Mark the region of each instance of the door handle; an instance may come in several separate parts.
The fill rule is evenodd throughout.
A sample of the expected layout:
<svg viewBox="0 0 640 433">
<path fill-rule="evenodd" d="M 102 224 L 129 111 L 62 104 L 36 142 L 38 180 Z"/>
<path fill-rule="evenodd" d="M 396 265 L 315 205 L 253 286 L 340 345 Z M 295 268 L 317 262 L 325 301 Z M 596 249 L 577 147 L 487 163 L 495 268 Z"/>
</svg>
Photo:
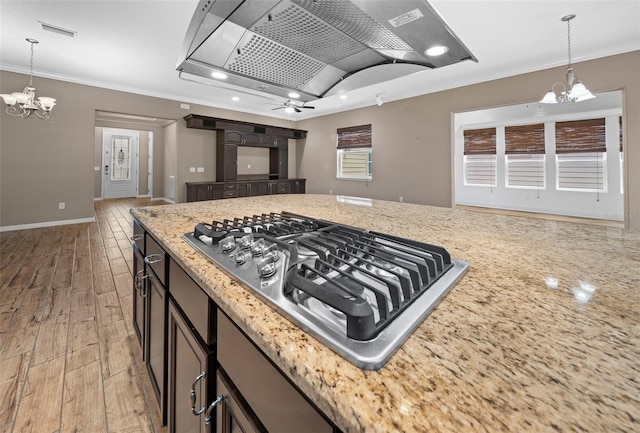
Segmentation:
<svg viewBox="0 0 640 433">
<path fill-rule="evenodd" d="M 105 165 L 104 174 L 107 175 L 109 174 L 109 166 L 107 165 Z"/>
<path fill-rule="evenodd" d="M 197 400 L 196 388 L 195 390 L 197 384 L 202 378 L 206 377 L 206 372 L 202 371 L 195 379 L 191 387 L 189 395 L 191 410 L 194 415 L 198 416 L 207 410 L 203 405 L 200 409 L 196 409 L 196 398 Z"/>
</svg>

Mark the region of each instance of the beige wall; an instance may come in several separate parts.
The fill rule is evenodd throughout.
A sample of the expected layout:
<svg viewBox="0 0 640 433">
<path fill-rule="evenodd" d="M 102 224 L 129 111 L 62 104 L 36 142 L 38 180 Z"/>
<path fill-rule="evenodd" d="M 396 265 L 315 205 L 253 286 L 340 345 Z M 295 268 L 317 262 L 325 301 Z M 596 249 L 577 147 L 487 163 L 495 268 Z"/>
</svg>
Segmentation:
<svg viewBox="0 0 640 433">
<path fill-rule="evenodd" d="M 307 193 L 332 193 L 398 201 L 401 195 L 408 202 L 450 207 L 453 199 L 452 113 L 490 107 L 511 105 L 539 100 L 550 85 L 564 77 L 564 68 L 546 70 L 464 87 L 351 111 L 298 122 L 296 127 L 309 131 L 306 141 L 298 145 L 298 175 L 306 180 Z M 576 64 L 575 69 L 581 79 L 594 92 L 622 89 L 624 94 L 623 104 L 625 139 L 625 209 L 627 225 L 640 229 L 640 120 L 640 51 Z M 372 123 L 373 145 L 373 180 L 369 182 L 336 180 L 336 129 L 341 127 Z"/>
<path fill-rule="evenodd" d="M 452 206 L 452 113 L 488 107 L 516 104 L 538 100 L 550 84 L 563 78 L 563 67 L 547 70 L 441 92 L 294 123 L 278 119 L 195 105 L 189 110 L 181 110 L 178 102 L 36 77 L 34 83 L 38 93 L 57 98 L 58 102 L 51 121 L 25 120 L 8 116 L 2 109 L 0 123 L 0 226 L 6 226 L 88 218 L 93 217 L 95 141 L 96 135 L 94 112 L 98 110 L 178 120 L 164 129 L 164 149 L 159 152 L 155 149 L 155 160 L 160 161 L 154 186 L 156 197 L 168 197 L 168 176 L 177 176 L 176 199 L 183 202 L 186 197 L 185 181 L 215 179 L 215 134 L 211 131 L 187 129 L 182 117 L 190 113 L 309 130 L 307 140 L 298 140 L 290 156 L 296 163 L 296 176 L 307 179 L 307 192 L 343 194 L 393 200 L 402 195 L 405 201 L 441 206 Z M 640 51 L 575 64 L 579 76 L 594 92 L 622 89 L 624 94 L 623 102 L 625 141 L 625 208 L 627 225 L 640 229 L 640 143 L 640 55 Z M 338 127 L 372 123 L 374 146 L 373 182 L 336 181 L 335 131 Z M 29 76 L 0 71 L 0 94 L 24 88 Z M 205 166 L 205 173 L 189 173 L 189 166 Z M 66 201 L 66 210 L 57 210 L 60 201 Z"/>
<path fill-rule="evenodd" d="M 94 170 L 96 134 L 95 110 L 177 120 L 176 125 L 164 127 L 165 149 L 154 149 L 154 171 L 161 174 L 154 179 L 154 197 L 167 197 L 167 180 L 170 175 L 177 176 L 177 200 L 184 201 L 186 197 L 184 182 L 191 179 L 188 169 L 190 163 L 200 160 L 208 160 L 205 175 L 215 178 L 215 132 L 187 130 L 183 117 L 191 113 L 291 128 L 293 123 L 283 120 L 192 104 L 189 110 L 179 109 L 179 102 L 43 78 L 35 77 L 34 82 L 38 94 L 57 98 L 57 104 L 49 121 L 11 117 L 0 109 L 0 227 L 30 224 L 44 224 L 59 221 L 94 218 L 93 201 L 96 189 L 96 176 Z M 0 93 L 10 93 L 23 88 L 30 77 L 0 70 Z M 58 210 L 58 203 L 65 201 L 66 210 Z"/>
</svg>

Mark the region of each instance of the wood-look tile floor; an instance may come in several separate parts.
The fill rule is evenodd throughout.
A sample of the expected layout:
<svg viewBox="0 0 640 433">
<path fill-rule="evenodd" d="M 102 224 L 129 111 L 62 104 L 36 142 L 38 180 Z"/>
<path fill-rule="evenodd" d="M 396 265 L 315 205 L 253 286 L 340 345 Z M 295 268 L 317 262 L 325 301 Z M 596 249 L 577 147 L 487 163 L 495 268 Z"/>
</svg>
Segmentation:
<svg viewBox="0 0 640 433">
<path fill-rule="evenodd" d="M 145 366 L 141 360 L 141 350 L 132 327 L 132 219 L 129 208 L 163 203 L 143 199 L 120 199 L 95 202 L 96 222 L 0 233 L 0 433 L 127 432 L 167 432 L 160 424 L 158 410 Z"/>
</svg>

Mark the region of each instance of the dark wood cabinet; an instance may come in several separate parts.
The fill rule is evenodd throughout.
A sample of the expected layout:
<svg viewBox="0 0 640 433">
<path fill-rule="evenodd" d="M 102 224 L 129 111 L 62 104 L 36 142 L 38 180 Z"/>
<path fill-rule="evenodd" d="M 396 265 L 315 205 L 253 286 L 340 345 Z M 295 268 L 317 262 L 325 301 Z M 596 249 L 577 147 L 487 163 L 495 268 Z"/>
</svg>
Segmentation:
<svg viewBox="0 0 640 433">
<path fill-rule="evenodd" d="M 143 359 L 146 359 L 144 338 L 145 332 L 145 298 L 147 295 L 147 285 L 146 281 L 147 277 L 143 255 L 138 246 L 134 240 L 133 249 L 133 296 L 132 300 L 133 304 L 133 327 L 143 355 Z M 143 233 L 142 238 L 145 238 Z"/>
<path fill-rule="evenodd" d="M 266 180 L 223 182 L 201 182 L 187 183 L 187 202 L 191 202 L 209 200 L 215 200 L 224 198 L 247 197 L 262 195 L 281 194 L 301 194 L 305 193 L 305 179 L 280 179 L 276 180 Z"/>
<path fill-rule="evenodd" d="M 166 421 L 166 346 L 167 342 L 166 327 L 166 321 L 168 301 L 168 297 L 164 287 L 154 273 L 150 273 L 148 280 L 146 301 L 146 321 L 145 325 L 146 331 L 145 346 L 146 360 L 146 364 L 152 386 L 159 405 L 163 420 L 164 425 Z"/>
<path fill-rule="evenodd" d="M 168 359 L 169 363 L 168 374 L 168 429 L 170 433 L 208 433 L 208 428 L 205 424 L 205 414 L 213 394 L 214 381 L 211 372 L 214 367 L 214 353 L 200 342 L 172 299 L 169 304 L 168 317 Z"/>
<path fill-rule="evenodd" d="M 216 154 L 216 180 L 220 182 L 223 181 L 235 180 L 237 177 L 237 144 L 231 144 L 223 142 L 218 142 Z M 224 134 L 218 134 L 218 137 L 224 137 Z"/>
<path fill-rule="evenodd" d="M 166 364 L 167 330 L 166 323 L 168 303 L 168 294 L 166 285 L 168 281 L 168 255 L 158 243 L 140 226 L 138 222 L 134 220 L 134 233 L 132 237 L 133 263 L 133 284 L 132 315 L 134 331 L 141 347 L 142 356 L 145 363 L 160 412 L 163 426 L 166 422 Z"/>
<path fill-rule="evenodd" d="M 292 194 L 304 194 L 305 192 L 306 183 L 306 179 L 295 179 L 289 181 L 290 185 L 290 188 L 289 193 Z"/>
<path fill-rule="evenodd" d="M 201 201 L 222 199 L 224 196 L 224 187 L 222 183 L 202 182 L 197 182 L 195 183 L 187 183 L 187 202 Z"/>
<path fill-rule="evenodd" d="M 216 420 L 216 433 L 267 433 L 266 429 L 262 425 L 235 386 L 222 370 L 218 370 L 216 377 L 216 385 L 217 395 L 222 396 L 223 400 L 217 407 Z"/>
<path fill-rule="evenodd" d="M 225 144 L 247 145 L 248 146 L 261 144 L 261 135 L 253 132 L 240 131 L 226 130 L 222 130 L 220 135 L 218 133 L 217 139 L 223 138 Z"/>
<path fill-rule="evenodd" d="M 149 234 L 145 232 L 146 257 L 135 243 L 133 247 L 134 273 L 134 326 L 144 347 L 144 357 L 152 387 L 160 405 L 163 423 L 167 425 L 169 433 L 299 433 L 340 433 L 335 427 L 283 374 L 214 302 L 209 296 Z M 268 186 L 268 181 L 256 183 Z"/>
</svg>

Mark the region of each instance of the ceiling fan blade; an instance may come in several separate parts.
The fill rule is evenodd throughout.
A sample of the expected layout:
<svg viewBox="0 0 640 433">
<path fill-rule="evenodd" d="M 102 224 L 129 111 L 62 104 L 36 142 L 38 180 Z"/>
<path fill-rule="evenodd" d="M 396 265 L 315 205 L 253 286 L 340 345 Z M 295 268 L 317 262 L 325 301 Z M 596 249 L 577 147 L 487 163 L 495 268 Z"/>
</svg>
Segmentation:
<svg viewBox="0 0 640 433">
<path fill-rule="evenodd" d="M 272 109 L 273 110 L 278 110 L 286 107 L 283 106 L 280 106 Z"/>
<path fill-rule="evenodd" d="M 293 107 L 295 111 L 295 112 L 300 113 L 301 111 L 299 108 L 295 107 Z"/>
<path fill-rule="evenodd" d="M 302 106 L 299 108 L 314 109 L 316 108 L 312 106 Z"/>
</svg>

